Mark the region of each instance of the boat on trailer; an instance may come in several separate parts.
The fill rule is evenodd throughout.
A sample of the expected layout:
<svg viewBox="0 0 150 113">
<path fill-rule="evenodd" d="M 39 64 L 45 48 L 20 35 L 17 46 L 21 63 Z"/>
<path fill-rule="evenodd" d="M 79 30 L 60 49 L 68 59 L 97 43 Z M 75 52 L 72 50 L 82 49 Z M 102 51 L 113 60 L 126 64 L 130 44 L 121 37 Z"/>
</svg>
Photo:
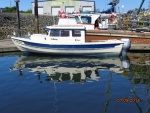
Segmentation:
<svg viewBox="0 0 150 113">
<path fill-rule="evenodd" d="M 47 26 L 45 29 L 45 30 L 47 34 L 34 34 L 27 36 L 12 36 L 11 38 L 14 43 L 18 48 L 19 49 L 24 52 L 44 53 L 53 54 L 72 55 L 94 55 L 104 53 L 117 54 L 119 55 L 122 51 L 127 50 L 130 48 L 130 41 L 129 39 L 125 39 L 117 40 L 116 39 L 110 40 L 90 41 L 87 42 L 86 39 L 86 29 L 84 26 L 78 25 L 54 25 L 52 26 Z"/>
</svg>

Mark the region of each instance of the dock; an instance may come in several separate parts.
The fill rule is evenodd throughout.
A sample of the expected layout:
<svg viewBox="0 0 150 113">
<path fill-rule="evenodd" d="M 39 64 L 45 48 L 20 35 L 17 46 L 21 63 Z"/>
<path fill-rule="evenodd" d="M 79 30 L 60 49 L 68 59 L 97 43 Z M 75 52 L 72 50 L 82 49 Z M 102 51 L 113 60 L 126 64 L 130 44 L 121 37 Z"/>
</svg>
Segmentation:
<svg viewBox="0 0 150 113">
<path fill-rule="evenodd" d="M 2 39 L 4 40 L 0 40 L 0 53 L 15 52 L 19 52 L 20 51 L 14 44 L 11 39 Z M 136 50 L 141 51 L 150 51 L 150 44 L 132 44 L 130 50 L 131 51 L 138 51 Z"/>
<path fill-rule="evenodd" d="M 150 51 L 150 44 L 131 44 L 130 52 L 131 51 Z"/>
<path fill-rule="evenodd" d="M 136 44 L 149 44 L 150 46 L 150 32 L 134 32 L 126 30 L 122 31 L 124 30 L 87 30 L 86 33 L 86 39 L 87 41 L 94 40 L 104 40 L 113 39 L 117 39 L 119 40 L 123 38 L 129 38 L 131 42 L 132 46 L 134 44 L 138 45 Z M 142 46 L 144 45 L 139 45 Z M 147 46 L 146 47 L 147 49 Z"/>
<path fill-rule="evenodd" d="M 2 39 L 4 40 L 0 40 L 0 53 L 11 52 L 19 52 L 20 51 L 14 44 L 11 39 Z"/>
</svg>

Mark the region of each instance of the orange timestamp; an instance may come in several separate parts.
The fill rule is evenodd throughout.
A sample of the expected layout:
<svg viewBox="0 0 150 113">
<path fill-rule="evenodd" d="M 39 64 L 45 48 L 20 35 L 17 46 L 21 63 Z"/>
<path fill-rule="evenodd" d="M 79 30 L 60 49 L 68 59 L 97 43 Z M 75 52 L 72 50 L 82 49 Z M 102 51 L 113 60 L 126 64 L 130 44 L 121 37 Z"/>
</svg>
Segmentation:
<svg viewBox="0 0 150 113">
<path fill-rule="evenodd" d="M 118 102 L 122 102 L 129 103 L 127 102 L 133 103 L 135 103 L 133 102 L 137 103 L 142 101 L 138 98 L 117 98 L 116 101 Z"/>
</svg>

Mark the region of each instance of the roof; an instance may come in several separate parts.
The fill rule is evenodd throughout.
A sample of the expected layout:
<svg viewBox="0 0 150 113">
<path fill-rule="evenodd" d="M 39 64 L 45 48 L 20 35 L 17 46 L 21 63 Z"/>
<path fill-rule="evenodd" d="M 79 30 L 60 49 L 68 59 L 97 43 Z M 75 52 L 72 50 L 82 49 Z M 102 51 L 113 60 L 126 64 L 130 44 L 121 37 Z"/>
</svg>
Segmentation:
<svg viewBox="0 0 150 113">
<path fill-rule="evenodd" d="M 79 29 L 83 30 L 87 29 L 82 25 L 54 25 L 50 26 L 46 26 L 45 30 L 46 29 L 78 29 L 79 31 Z"/>
<path fill-rule="evenodd" d="M 41 1 L 41 0 L 37 2 L 46 2 L 50 1 L 54 2 L 55 1 L 60 1 L 64 2 L 61 0 L 45 0 Z M 93 0 L 70 0 L 73 1 L 81 1 L 92 2 L 96 2 Z M 35 2 L 30 2 L 33 3 Z"/>
</svg>

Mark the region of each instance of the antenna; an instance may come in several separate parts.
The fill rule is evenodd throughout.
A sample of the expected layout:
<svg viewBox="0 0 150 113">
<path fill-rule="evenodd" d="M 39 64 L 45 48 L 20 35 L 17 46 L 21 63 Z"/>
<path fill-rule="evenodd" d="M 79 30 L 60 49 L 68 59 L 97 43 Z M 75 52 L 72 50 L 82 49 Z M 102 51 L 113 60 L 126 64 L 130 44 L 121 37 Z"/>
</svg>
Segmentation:
<svg viewBox="0 0 150 113">
<path fill-rule="evenodd" d="M 11 0 L 10 1 L 10 8 L 11 6 Z"/>
<path fill-rule="evenodd" d="M 150 0 L 149 1 L 148 11 L 150 12 Z"/>
</svg>

